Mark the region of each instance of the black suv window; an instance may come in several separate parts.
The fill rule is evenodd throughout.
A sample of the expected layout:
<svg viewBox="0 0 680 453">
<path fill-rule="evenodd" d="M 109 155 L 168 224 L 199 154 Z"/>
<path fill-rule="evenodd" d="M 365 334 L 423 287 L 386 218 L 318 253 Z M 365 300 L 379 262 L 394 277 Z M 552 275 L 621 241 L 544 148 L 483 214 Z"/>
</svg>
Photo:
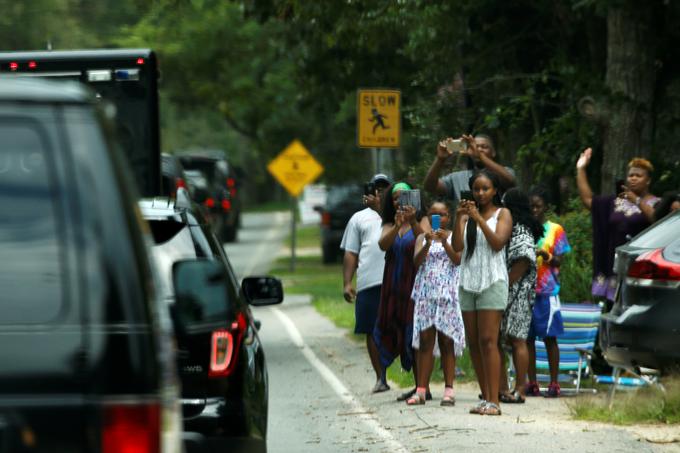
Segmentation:
<svg viewBox="0 0 680 453">
<path fill-rule="evenodd" d="M 9 124 L 0 122 L 0 226 L 0 287 L 3 295 L 0 299 L 0 324 L 44 323 L 53 320 L 61 310 L 64 296 L 65 264 L 62 260 L 56 193 L 51 173 L 48 169 L 49 159 L 48 144 L 43 130 L 36 123 L 20 121 Z"/>
</svg>

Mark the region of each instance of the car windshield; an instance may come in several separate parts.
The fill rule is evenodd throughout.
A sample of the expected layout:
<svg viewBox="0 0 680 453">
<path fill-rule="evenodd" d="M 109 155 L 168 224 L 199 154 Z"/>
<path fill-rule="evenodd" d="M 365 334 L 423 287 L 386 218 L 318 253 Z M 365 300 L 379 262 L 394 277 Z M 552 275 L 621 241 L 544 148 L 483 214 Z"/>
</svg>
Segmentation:
<svg viewBox="0 0 680 453">
<path fill-rule="evenodd" d="M 197 170 L 205 176 L 210 184 L 214 183 L 213 182 L 215 177 L 215 162 L 211 160 L 197 159 L 182 159 L 182 163 L 186 171 L 191 170 Z"/>
<path fill-rule="evenodd" d="M 666 246 L 678 237 L 680 230 L 680 210 L 673 215 L 668 216 L 656 224 L 644 231 L 633 239 L 629 245 L 635 247 L 652 249 Z"/>
<path fill-rule="evenodd" d="M 208 182 L 204 174 L 199 170 L 185 170 L 185 174 L 188 180 L 196 187 L 200 189 L 203 189 L 207 187 Z"/>
</svg>

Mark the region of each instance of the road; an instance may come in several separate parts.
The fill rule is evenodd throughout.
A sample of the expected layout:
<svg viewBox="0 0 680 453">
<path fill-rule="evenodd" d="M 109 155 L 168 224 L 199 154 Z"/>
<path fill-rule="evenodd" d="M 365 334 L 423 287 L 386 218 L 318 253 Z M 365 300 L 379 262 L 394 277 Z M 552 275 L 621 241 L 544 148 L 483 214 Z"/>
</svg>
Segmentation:
<svg viewBox="0 0 680 453">
<path fill-rule="evenodd" d="M 362 345 L 350 340 L 346 334 L 317 313 L 310 304 L 310 297 L 288 296 L 280 306 L 254 309 L 255 317 L 262 321 L 261 337 L 265 348 L 270 381 L 270 402 L 268 448 L 270 453 L 299 452 L 396 452 L 495 451 L 522 452 L 571 451 L 599 453 L 603 451 L 680 452 L 679 444 L 658 444 L 639 440 L 650 436 L 649 430 L 644 432 L 570 420 L 567 399 L 531 399 L 524 405 L 504 405 L 502 417 L 486 417 L 468 414 L 467 410 L 476 402 L 476 388 L 471 384 L 457 386 L 457 406 L 445 409 L 438 404 L 443 389 L 433 385 L 434 402 L 414 408 L 395 402 L 398 389 L 376 395 L 369 394 L 374 380 Z M 287 233 L 289 218 L 285 213 L 245 215 L 238 243 L 224 245 L 239 276 L 265 273 L 278 252 Z"/>
</svg>

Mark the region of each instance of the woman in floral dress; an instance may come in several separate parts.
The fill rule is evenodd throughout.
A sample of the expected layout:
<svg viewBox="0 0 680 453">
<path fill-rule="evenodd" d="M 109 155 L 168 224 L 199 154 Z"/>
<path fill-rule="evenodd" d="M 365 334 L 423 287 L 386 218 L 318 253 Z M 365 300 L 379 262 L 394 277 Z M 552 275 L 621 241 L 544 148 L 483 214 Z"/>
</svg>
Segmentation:
<svg viewBox="0 0 680 453">
<path fill-rule="evenodd" d="M 411 297 L 414 302 L 413 339 L 412 345 L 417 350 L 416 359 L 418 364 L 417 389 L 415 394 L 406 401 L 408 405 L 424 404 L 434 362 L 433 351 L 437 337 L 440 350 L 445 382 L 445 387 L 441 406 L 453 406 L 455 402 L 453 383 L 455 376 L 455 357 L 461 355 L 465 346 L 465 335 L 461 311 L 458 302 L 458 286 L 459 282 L 458 267 L 462 254 L 454 251 L 451 245 L 451 232 L 448 228 L 450 212 L 445 203 L 435 201 L 427 212 L 432 225 L 432 215 L 440 216 L 442 228 L 421 234 L 416 241 L 414 257 L 415 264 L 418 269 Z"/>
</svg>

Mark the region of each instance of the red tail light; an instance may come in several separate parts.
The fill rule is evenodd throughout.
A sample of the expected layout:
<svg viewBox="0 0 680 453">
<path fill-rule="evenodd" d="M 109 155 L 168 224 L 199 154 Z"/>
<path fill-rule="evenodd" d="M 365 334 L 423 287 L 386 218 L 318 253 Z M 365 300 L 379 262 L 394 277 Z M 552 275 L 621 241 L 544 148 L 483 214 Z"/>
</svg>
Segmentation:
<svg viewBox="0 0 680 453">
<path fill-rule="evenodd" d="M 186 188 L 187 186 L 186 182 L 181 177 L 177 177 L 175 181 L 176 185 L 176 189 L 182 188 Z"/>
<path fill-rule="evenodd" d="M 231 201 L 226 199 L 223 199 L 221 203 L 222 209 L 225 211 L 229 211 L 231 208 Z"/>
<path fill-rule="evenodd" d="M 209 208 L 213 208 L 215 205 L 215 201 L 213 198 L 209 197 L 207 198 L 206 198 L 204 202 L 205 206 Z"/>
<path fill-rule="evenodd" d="M 321 216 L 321 225 L 329 228 L 331 220 L 331 216 L 329 212 L 323 212 Z"/>
<path fill-rule="evenodd" d="M 662 253 L 662 248 L 641 254 L 630 266 L 628 272 L 628 277 L 640 279 L 675 281 L 680 281 L 680 264 L 670 262 L 664 259 Z"/>
<path fill-rule="evenodd" d="M 159 404 L 118 405 L 105 406 L 103 416 L 102 453 L 158 453 L 160 449 L 160 411 Z"/>
<path fill-rule="evenodd" d="M 230 329 L 223 329 L 217 330 L 212 332 L 209 377 L 226 377 L 232 374 L 238 361 L 238 353 L 242 339 L 246 329 L 246 320 L 244 314 L 240 313 L 237 316 L 237 320 L 232 323 Z"/>
<path fill-rule="evenodd" d="M 10 70 L 13 71 L 17 71 L 19 66 L 17 62 L 10 62 L 9 65 Z"/>
<path fill-rule="evenodd" d="M 235 187 L 235 179 L 233 178 L 227 178 L 226 183 L 228 188 L 232 188 Z"/>
</svg>

